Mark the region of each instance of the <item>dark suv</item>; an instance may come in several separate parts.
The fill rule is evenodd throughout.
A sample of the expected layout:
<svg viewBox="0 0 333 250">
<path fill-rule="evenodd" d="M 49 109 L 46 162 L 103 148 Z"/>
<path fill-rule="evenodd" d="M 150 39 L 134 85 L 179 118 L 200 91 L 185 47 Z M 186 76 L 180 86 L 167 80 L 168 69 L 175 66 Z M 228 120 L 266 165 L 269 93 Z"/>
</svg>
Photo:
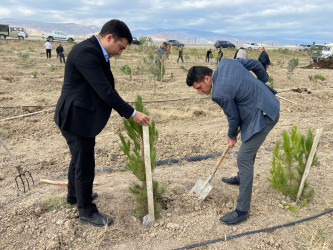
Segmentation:
<svg viewBox="0 0 333 250">
<path fill-rule="evenodd" d="M 133 39 L 132 44 L 139 45 L 142 43 L 135 37 L 133 37 Z"/>
<path fill-rule="evenodd" d="M 181 43 L 176 40 L 168 40 L 166 43 L 169 45 L 171 42 L 173 46 L 182 47 L 184 47 L 184 44 Z"/>
<path fill-rule="evenodd" d="M 215 48 L 229 48 L 227 47 L 235 48 L 235 45 L 231 43 L 228 41 L 216 41 L 214 45 Z"/>
</svg>

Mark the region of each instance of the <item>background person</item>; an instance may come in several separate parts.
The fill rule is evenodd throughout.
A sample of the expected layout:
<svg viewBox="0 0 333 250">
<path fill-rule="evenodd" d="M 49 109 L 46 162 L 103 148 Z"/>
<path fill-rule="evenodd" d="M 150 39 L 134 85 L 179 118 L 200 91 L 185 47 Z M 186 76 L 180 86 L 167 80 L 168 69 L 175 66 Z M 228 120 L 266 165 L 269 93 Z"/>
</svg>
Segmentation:
<svg viewBox="0 0 333 250">
<path fill-rule="evenodd" d="M 64 53 L 63 55 L 64 50 L 61 44 L 59 44 L 59 45 L 56 49 L 57 54 L 57 58 L 59 55 L 60 61 L 61 64 L 63 60 L 64 64 L 65 62 L 65 58 Z"/>
<path fill-rule="evenodd" d="M 179 49 L 179 55 L 177 61 L 178 64 L 179 60 L 180 58 L 182 62 L 184 62 L 183 59 L 183 48 L 185 47 L 181 46 Z"/>
<path fill-rule="evenodd" d="M 279 119 L 280 104 L 275 96 L 276 92 L 267 85 L 268 77 L 262 66 L 257 60 L 251 59 L 223 59 L 214 73 L 210 68 L 203 66 L 193 66 L 188 72 L 186 81 L 188 86 L 192 86 L 200 94 L 210 94 L 212 90 L 212 100 L 218 104 L 223 110 L 227 118 L 229 127 L 228 131 L 227 142 L 231 148 L 236 144 L 238 127 L 240 127 L 242 141 L 237 156 L 237 164 L 239 171 L 237 177 L 227 179 L 227 183 L 239 185 L 239 195 L 237 201 L 237 206 L 235 210 L 227 214 L 220 219 L 223 223 L 230 224 L 236 224 L 248 218 L 249 214 L 251 199 L 253 179 L 254 163 L 257 151 Z M 257 78 L 252 75 L 249 70 L 254 72 Z"/>
<path fill-rule="evenodd" d="M 156 64 L 157 60 L 162 61 L 164 54 L 170 50 L 172 46 L 172 42 L 167 48 L 167 42 L 163 42 L 162 45 L 157 48 L 156 51 L 154 59 L 154 60 Z"/>
<path fill-rule="evenodd" d="M 217 63 L 218 65 L 219 63 L 223 57 L 223 52 L 221 48 L 220 48 L 218 52 Z"/>
<path fill-rule="evenodd" d="M 52 46 L 51 44 L 48 39 L 44 44 L 44 45 L 46 49 L 46 54 L 48 60 L 48 58 L 51 59 L 51 56 Z"/>
<path fill-rule="evenodd" d="M 141 125 L 149 125 L 150 117 L 136 110 L 121 98 L 115 88 L 114 78 L 110 68 L 110 57 L 120 55 L 132 41 L 132 36 L 128 27 L 124 22 L 117 20 L 111 20 L 104 24 L 99 34 L 81 42 L 72 48 L 68 56 L 64 76 L 64 81 L 60 97 L 57 103 L 54 119 L 66 140 L 70 150 L 71 156 L 68 173 L 68 185 L 67 202 L 71 204 L 77 204 L 80 221 L 98 226 L 111 225 L 113 222 L 112 218 L 99 212 L 92 200 L 97 197 L 96 193 L 92 193 L 95 168 L 94 150 L 95 144 L 95 138 L 102 130 L 105 126 L 114 108 L 121 116 L 128 119 L 132 117 L 133 120 Z"/>
<path fill-rule="evenodd" d="M 209 62 L 210 60 L 210 54 L 212 54 L 212 50 L 210 48 L 206 53 L 206 60 L 204 61 Z"/>
<path fill-rule="evenodd" d="M 261 47 L 258 49 L 260 54 L 258 60 L 261 63 L 265 70 L 266 71 L 270 64 L 270 60 L 268 55 L 267 52 L 266 52 L 264 47 Z"/>
<path fill-rule="evenodd" d="M 240 48 L 236 50 L 234 57 L 234 59 L 240 58 L 247 59 L 248 53 L 243 47 L 240 47 Z"/>
</svg>

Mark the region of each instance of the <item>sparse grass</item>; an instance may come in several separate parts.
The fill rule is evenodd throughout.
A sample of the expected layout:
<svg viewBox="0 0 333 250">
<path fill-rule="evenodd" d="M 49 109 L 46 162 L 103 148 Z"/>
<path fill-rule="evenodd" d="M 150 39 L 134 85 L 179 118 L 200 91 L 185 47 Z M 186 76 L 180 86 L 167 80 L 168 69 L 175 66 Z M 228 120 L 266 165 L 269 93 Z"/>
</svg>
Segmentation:
<svg viewBox="0 0 333 250">
<path fill-rule="evenodd" d="M 40 204 L 40 208 L 45 211 L 49 211 L 61 209 L 59 208 L 63 207 L 68 208 L 72 207 L 71 205 L 67 203 L 64 197 L 57 196 L 55 195 L 50 195 L 50 194 L 43 198 Z"/>
<path fill-rule="evenodd" d="M 188 70 L 185 66 L 181 66 L 179 67 L 187 73 L 189 69 Z"/>
<path fill-rule="evenodd" d="M 307 225 L 301 226 L 304 228 L 303 229 L 300 234 L 296 237 L 296 242 L 298 245 L 298 249 L 321 249 L 325 250 L 332 249 L 333 245 L 329 241 L 331 237 L 330 232 L 324 230 L 325 227 L 321 224 L 315 227 Z"/>
<path fill-rule="evenodd" d="M 36 51 L 35 48 L 30 47 L 28 48 L 29 52 L 35 52 Z"/>
<path fill-rule="evenodd" d="M 278 60 L 277 65 L 280 65 L 278 66 L 283 67 L 284 65 L 284 61 L 282 60 Z"/>
<path fill-rule="evenodd" d="M 29 54 L 27 53 L 22 53 L 21 51 L 17 54 L 19 58 L 21 58 L 25 63 L 29 57 Z"/>
<path fill-rule="evenodd" d="M 325 77 L 320 74 L 315 74 L 317 75 L 312 76 L 314 75 L 308 75 L 308 79 L 309 79 L 311 83 L 312 81 L 312 86 L 310 87 L 315 88 L 317 87 L 317 83 L 319 79 L 320 80 L 324 82 L 326 79 Z"/>
</svg>

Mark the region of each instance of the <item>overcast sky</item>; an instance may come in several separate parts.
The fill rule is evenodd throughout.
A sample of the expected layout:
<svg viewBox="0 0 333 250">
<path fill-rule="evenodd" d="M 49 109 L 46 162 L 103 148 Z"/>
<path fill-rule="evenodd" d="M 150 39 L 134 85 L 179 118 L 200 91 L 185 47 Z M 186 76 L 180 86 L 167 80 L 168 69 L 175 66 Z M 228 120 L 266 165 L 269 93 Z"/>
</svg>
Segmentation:
<svg viewBox="0 0 333 250">
<path fill-rule="evenodd" d="M 124 21 L 131 30 L 159 28 L 170 29 L 186 29 L 210 31 L 234 36 L 251 37 L 258 38 L 257 41 L 264 39 L 275 39 L 282 38 L 291 42 L 324 43 L 333 42 L 333 0 L 278 0 L 272 1 L 252 0 L 122 0 L 43 0 L 0 0 L 0 18 L 10 18 L 45 22 L 89 24 L 100 27 L 107 21 L 114 18 Z"/>
</svg>

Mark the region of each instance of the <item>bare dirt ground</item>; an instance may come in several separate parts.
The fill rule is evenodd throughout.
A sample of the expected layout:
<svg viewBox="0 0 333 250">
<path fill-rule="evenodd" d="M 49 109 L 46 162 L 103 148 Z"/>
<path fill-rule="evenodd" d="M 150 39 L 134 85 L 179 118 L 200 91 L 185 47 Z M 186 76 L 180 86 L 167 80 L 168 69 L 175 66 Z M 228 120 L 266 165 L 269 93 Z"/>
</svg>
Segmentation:
<svg viewBox="0 0 333 250">
<path fill-rule="evenodd" d="M 257 154 L 250 219 L 238 225 L 228 226 L 220 222 L 219 218 L 235 208 L 238 191 L 236 187 L 222 184 L 221 177 L 236 175 L 236 154 L 239 144 L 225 158 L 211 183 L 214 188 L 203 203 L 188 193 L 198 179 L 206 179 L 217 158 L 194 162 L 182 161 L 176 164 L 158 166 L 153 174 L 154 178 L 167 188 L 164 198 L 165 208 L 152 226 L 144 227 L 134 211 L 135 200 L 128 190 L 129 185 L 136 181 L 132 173 L 120 166 L 126 165 L 126 159 L 119 148 L 118 132 L 124 132 L 123 121 L 117 113 L 113 112 L 108 125 L 96 139 L 96 181 L 102 183 L 93 188 L 99 195 L 96 204 L 101 212 L 111 215 L 115 222 L 111 227 L 99 228 L 79 223 L 77 209 L 62 203 L 53 209 L 47 207 L 53 197 L 66 197 L 66 188 L 54 185 L 39 183 L 40 179 L 66 181 L 67 168 L 70 158 L 67 146 L 53 120 L 54 106 L 60 94 L 63 78 L 64 66 L 59 63 L 55 55 L 47 61 L 42 41 L 0 41 L 0 135 L 25 170 L 30 170 L 36 184 L 26 193 L 18 192 L 14 180 L 17 173 L 13 162 L 4 149 L 0 146 L 0 249 L 173 249 L 298 220 L 320 213 L 333 207 L 333 188 L 332 147 L 333 121 L 332 117 L 333 73 L 332 69 L 300 68 L 310 64 L 309 56 L 302 52 L 268 51 L 272 64 L 267 73 L 274 78 L 274 88 L 279 91 L 279 95 L 298 104 L 280 99 L 281 107 L 280 121 L 270 134 Z M 143 56 L 137 48 L 131 47 L 117 60 L 112 59 L 111 65 L 116 81 L 116 88 L 125 100 L 134 101 L 138 93 L 146 101 L 175 100 L 166 102 L 152 102 L 144 104 L 156 122 L 159 135 L 157 145 L 157 160 L 216 153 L 221 153 L 226 148 L 227 121 L 221 109 L 208 98 L 199 95 L 185 84 L 186 72 L 180 66 L 189 67 L 194 64 L 208 65 L 215 69 L 215 63 L 204 63 L 205 50 L 197 51 L 195 55 L 190 54 L 185 64 L 176 63 L 177 51 L 168 60 L 165 81 L 154 84 L 146 75 L 134 75 L 132 81 L 118 69 L 124 64 L 135 65 Z M 298 125 L 299 131 L 305 134 L 309 128 L 315 131 L 322 125 L 324 129 L 317 152 L 319 162 L 311 169 L 308 179 L 309 185 L 315 189 L 315 197 L 302 209 L 269 185 L 266 178 L 270 176 L 272 149 L 284 130 L 290 130 L 293 125 Z M 329 214 L 292 226 L 199 247 L 197 249 L 333 249 L 333 214 Z M 299 57 L 300 63 L 291 76 L 287 77 L 287 62 L 292 57 Z M 324 76 L 326 81 L 311 82 L 308 76 L 318 74 Z M 297 210 L 296 214 L 279 203 L 294 204 Z M 10 119 L 9 118 L 42 110 L 46 111 L 34 115 Z M 234 51 L 225 50 L 225 57 L 232 58 Z M 253 50 L 248 56 L 258 58 L 258 52 Z M 71 44 L 64 44 L 65 52 L 70 50 Z M 21 53 L 28 53 L 29 57 L 24 61 Z M 50 64 L 55 64 L 55 71 L 49 71 Z M 38 78 L 30 77 L 35 70 Z M 306 91 L 291 91 L 298 88 Z"/>
</svg>

